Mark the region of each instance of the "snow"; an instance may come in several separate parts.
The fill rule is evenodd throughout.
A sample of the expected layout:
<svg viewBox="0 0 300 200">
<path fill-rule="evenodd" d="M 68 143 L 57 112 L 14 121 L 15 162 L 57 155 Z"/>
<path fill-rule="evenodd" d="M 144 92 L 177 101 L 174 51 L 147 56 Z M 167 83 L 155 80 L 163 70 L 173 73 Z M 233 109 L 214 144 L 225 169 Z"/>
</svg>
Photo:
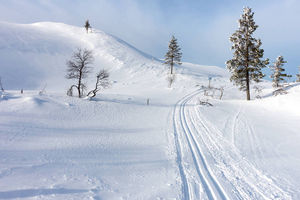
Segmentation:
<svg viewBox="0 0 300 200">
<path fill-rule="evenodd" d="M 166 79 L 167 69 L 161 61 L 136 49 L 120 39 L 98 30 L 86 34 L 84 28 L 57 23 L 46 22 L 24 25 L 1 22 L 0 31 L 0 56 L 2 61 L 0 73 L 5 91 L 0 93 L 0 199 L 246 199 L 300 199 L 300 175 L 300 123 L 300 84 L 294 83 L 287 86 L 287 95 L 272 96 L 271 82 L 265 81 L 259 84 L 263 88 L 260 99 L 255 99 L 249 102 L 244 100 L 245 95 L 229 82 L 229 74 L 223 68 L 186 63 L 176 69 L 176 80 L 172 88 L 168 88 Z M 93 50 L 95 57 L 95 73 L 103 67 L 111 72 L 112 87 L 103 91 L 94 99 L 69 97 L 65 93 L 67 88 L 72 82 L 64 78 L 66 68 L 65 63 L 76 47 L 85 47 Z M 212 87 L 224 87 L 224 95 L 221 101 L 216 93 L 214 98 L 204 96 L 204 90 L 210 76 Z M 198 100 L 208 100 L 213 106 L 200 106 Z M 87 80 L 88 84 L 93 84 L 94 78 L 92 73 Z M 38 92 L 47 84 L 44 94 Z M 20 93 L 20 88 L 24 88 L 24 94 Z M 149 98 L 151 105 L 146 105 Z"/>
</svg>

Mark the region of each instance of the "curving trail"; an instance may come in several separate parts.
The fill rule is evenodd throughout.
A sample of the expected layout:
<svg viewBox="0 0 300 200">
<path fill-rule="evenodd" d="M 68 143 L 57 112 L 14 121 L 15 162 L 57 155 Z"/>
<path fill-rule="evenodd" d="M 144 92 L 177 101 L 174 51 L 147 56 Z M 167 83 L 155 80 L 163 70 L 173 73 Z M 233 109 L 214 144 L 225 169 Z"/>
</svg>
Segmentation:
<svg viewBox="0 0 300 200">
<path fill-rule="evenodd" d="M 241 107 L 238 110 L 226 123 L 231 124 L 232 137 L 231 141 L 225 140 L 220 130 L 209 121 L 205 119 L 205 117 L 201 112 L 201 107 L 195 105 L 197 97 L 202 91 L 198 90 L 179 100 L 173 110 L 173 123 L 175 138 L 175 142 L 177 153 L 177 161 L 182 183 L 182 199 L 190 200 L 197 199 L 292 199 L 289 195 L 275 184 L 272 179 L 265 175 L 251 163 L 243 157 L 235 146 L 234 134 L 236 134 L 238 124 L 244 124 L 247 132 L 252 133 L 252 129 L 245 117 L 239 117 L 243 115 Z"/>
<path fill-rule="evenodd" d="M 199 93 L 199 91 L 197 91 L 180 100 L 175 107 L 173 115 L 174 128 L 175 132 L 175 141 L 177 149 L 178 159 L 177 161 L 179 166 L 181 176 L 183 184 L 183 189 L 184 199 L 199 199 L 197 198 L 206 199 L 229 199 L 227 195 L 212 172 L 200 147 L 195 137 L 195 133 L 191 130 L 187 120 L 186 110 L 187 104 L 191 99 Z M 182 151 L 181 137 L 184 137 L 188 148 L 188 152 L 192 159 L 192 163 L 197 176 L 194 176 L 185 172 L 183 164 L 183 159 L 184 155 Z"/>
</svg>

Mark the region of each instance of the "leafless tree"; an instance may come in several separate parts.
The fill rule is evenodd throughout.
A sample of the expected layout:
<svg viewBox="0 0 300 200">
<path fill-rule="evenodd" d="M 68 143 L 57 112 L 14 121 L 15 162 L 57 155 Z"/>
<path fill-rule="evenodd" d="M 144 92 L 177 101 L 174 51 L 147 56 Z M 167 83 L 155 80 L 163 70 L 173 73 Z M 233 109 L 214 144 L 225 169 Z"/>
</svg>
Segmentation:
<svg viewBox="0 0 300 200">
<path fill-rule="evenodd" d="M 39 95 L 44 95 L 46 93 L 46 89 L 47 85 L 46 83 L 43 88 L 39 91 Z"/>
<path fill-rule="evenodd" d="M 67 93 L 69 96 L 73 96 L 73 88 L 77 89 L 78 93 L 78 97 L 81 98 L 83 95 L 86 88 L 85 83 L 84 85 L 83 80 L 87 77 L 91 70 L 91 66 L 89 66 L 93 63 L 94 59 L 92 51 L 87 50 L 87 49 L 82 50 L 84 49 L 79 48 L 76 52 L 74 52 L 72 57 L 71 60 L 67 61 L 67 73 L 66 78 L 69 79 L 73 79 L 77 80 L 77 84 L 72 85 L 68 91 Z"/>
<path fill-rule="evenodd" d="M 98 72 L 95 86 L 95 89 L 91 90 L 87 95 L 87 96 L 91 97 L 91 98 L 96 96 L 98 91 L 102 89 L 100 88 L 107 88 L 109 85 L 109 73 L 105 70 L 104 69 Z"/>
<path fill-rule="evenodd" d="M 168 87 L 171 88 L 172 84 L 174 83 L 176 78 L 175 74 L 169 74 L 167 78 L 168 83 Z"/>
</svg>

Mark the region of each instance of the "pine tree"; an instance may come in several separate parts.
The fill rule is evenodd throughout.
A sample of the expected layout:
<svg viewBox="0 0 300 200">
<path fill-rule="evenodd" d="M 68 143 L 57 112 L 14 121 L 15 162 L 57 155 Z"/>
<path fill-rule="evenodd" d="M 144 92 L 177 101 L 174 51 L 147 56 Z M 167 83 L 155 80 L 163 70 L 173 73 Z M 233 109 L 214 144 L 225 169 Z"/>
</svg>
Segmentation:
<svg viewBox="0 0 300 200">
<path fill-rule="evenodd" d="M 260 82 L 264 75 L 261 70 L 269 64 L 269 59 L 262 60 L 264 54 L 264 50 L 260 48 L 262 44 L 260 39 L 256 39 L 252 36 L 255 31 L 258 27 L 255 23 L 253 18 L 254 14 L 250 8 L 247 7 L 243 9 L 243 13 L 239 21 L 239 27 L 237 31 L 230 37 L 230 40 L 233 44 L 231 48 L 234 52 L 233 55 L 233 59 L 226 62 L 227 68 L 231 71 L 232 75 L 230 79 L 232 81 L 237 85 L 238 85 L 240 90 L 245 91 L 247 96 L 247 100 L 250 100 L 250 85 L 251 81 Z"/>
<path fill-rule="evenodd" d="M 2 84 L 1 77 L 0 78 L 0 89 L 3 93 L 4 91 L 4 89 Z"/>
<path fill-rule="evenodd" d="M 84 26 L 88 34 L 88 30 L 92 28 L 89 22 L 89 20 L 86 20 L 85 25 Z"/>
<path fill-rule="evenodd" d="M 299 68 L 299 73 L 295 76 L 297 76 L 297 80 L 295 81 L 300 82 L 300 66 Z"/>
<path fill-rule="evenodd" d="M 272 68 L 273 74 L 272 73 L 271 77 L 273 80 L 273 87 L 276 88 L 281 87 L 283 86 L 279 84 L 286 79 L 283 78 L 287 77 L 291 77 L 293 76 L 282 73 L 286 70 L 283 67 L 284 64 L 287 63 L 284 59 L 283 56 L 278 56 L 273 66 L 270 66 L 271 70 Z"/>
<path fill-rule="evenodd" d="M 172 38 L 169 43 L 169 47 L 168 51 L 165 56 L 165 61 L 164 63 L 170 66 L 170 73 L 172 76 L 173 72 L 173 68 L 175 64 L 181 65 L 182 64 L 181 61 L 182 53 L 180 52 L 181 48 L 179 47 L 177 43 L 177 40 L 173 35 Z"/>
</svg>

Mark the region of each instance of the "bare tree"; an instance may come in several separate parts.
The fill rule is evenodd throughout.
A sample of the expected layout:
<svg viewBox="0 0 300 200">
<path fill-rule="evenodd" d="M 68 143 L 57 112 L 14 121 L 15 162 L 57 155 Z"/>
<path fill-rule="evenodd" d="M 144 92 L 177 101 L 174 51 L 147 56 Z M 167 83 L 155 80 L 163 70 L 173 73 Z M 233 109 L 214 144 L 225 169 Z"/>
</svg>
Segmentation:
<svg viewBox="0 0 300 200">
<path fill-rule="evenodd" d="M 85 79 L 90 72 L 91 68 L 90 66 L 93 62 L 94 60 L 92 51 L 86 50 L 87 49 L 82 50 L 80 47 L 76 52 L 74 52 L 72 57 L 71 60 L 67 61 L 67 73 L 66 78 L 69 79 L 75 79 L 77 80 L 77 84 L 72 85 L 68 91 L 67 93 L 69 96 L 73 96 L 73 89 L 76 88 L 78 92 L 78 96 L 80 99 L 83 95 L 84 91 L 86 88 L 85 84 L 83 83 L 83 79 Z"/>
<path fill-rule="evenodd" d="M 175 82 L 176 78 L 175 74 L 168 74 L 167 79 L 168 83 L 168 87 L 171 88 L 172 84 Z"/>
<path fill-rule="evenodd" d="M 91 97 L 91 98 L 96 96 L 98 91 L 102 88 L 107 88 L 109 85 L 109 73 L 105 70 L 104 69 L 99 71 L 96 78 L 97 78 L 96 80 L 95 89 L 91 90 L 87 95 L 87 96 Z"/>
</svg>

